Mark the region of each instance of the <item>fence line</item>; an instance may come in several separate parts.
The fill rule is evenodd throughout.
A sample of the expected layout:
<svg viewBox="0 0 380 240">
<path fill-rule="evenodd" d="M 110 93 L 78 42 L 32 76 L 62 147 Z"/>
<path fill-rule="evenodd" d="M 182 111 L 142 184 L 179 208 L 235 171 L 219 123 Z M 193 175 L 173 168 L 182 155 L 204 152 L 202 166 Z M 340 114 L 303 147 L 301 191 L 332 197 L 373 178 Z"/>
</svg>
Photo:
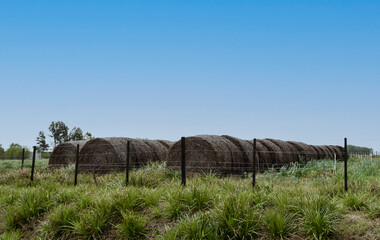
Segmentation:
<svg viewBox="0 0 380 240">
<path fill-rule="evenodd" d="M 186 186 L 186 172 L 192 173 L 203 172 L 214 172 L 223 175 L 240 175 L 252 173 L 252 186 L 255 187 L 256 181 L 256 172 L 266 170 L 280 170 L 296 166 L 304 166 L 307 162 L 319 157 L 332 160 L 332 167 L 331 171 L 335 176 L 337 173 L 337 164 L 340 159 L 344 162 L 344 187 L 347 192 L 348 186 L 348 178 L 347 174 L 348 165 L 347 160 L 349 156 L 360 157 L 366 157 L 372 160 L 376 156 L 372 153 L 352 152 L 347 152 L 347 140 L 345 139 L 344 151 L 332 151 L 328 148 L 326 152 L 320 151 L 296 151 L 282 150 L 278 151 L 257 149 L 256 140 L 253 140 L 252 149 L 245 149 L 240 151 L 234 150 L 213 150 L 197 149 L 192 146 L 187 148 L 186 138 L 181 138 L 181 146 L 180 150 L 171 150 L 171 153 L 179 153 L 178 158 L 172 159 L 167 167 L 169 169 L 181 171 L 181 181 L 182 185 Z M 61 154 L 55 155 L 61 157 L 71 157 L 75 158 L 75 174 L 74 185 L 77 185 L 80 173 L 89 172 L 104 174 L 110 171 L 125 171 L 126 186 L 129 181 L 129 170 L 139 168 L 145 166 L 150 161 L 140 161 L 136 160 L 136 155 L 143 153 L 136 150 L 131 150 L 129 140 L 125 151 L 115 153 L 107 152 L 99 154 L 89 153 L 81 153 L 79 149 L 79 144 L 77 145 L 75 154 Z M 219 154 L 230 154 L 230 157 L 235 157 L 246 160 L 242 161 L 227 161 L 228 157 L 222 157 L 219 159 L 212 159 L 206 162 L 195 158 L 195 153 L 206 154 L 216 152 Z M 105 162 L 81 162 L 82 157 L 90 157 L 94 156 Z M 34 173 L 36 148 L 33 146 L 33 151 L 31 175 L 31 183 L 34 179 Z M 107 157 L 116 155 L 121 157 L 121 162 L 117 162 L 107 161 Z M 167 154 L 169 151 L 144 151 L 143 154 Z M 65 164 L 51 163 L 49 167 L 58 167 L 65 166 Z M 24 164 L 25 156 L 23 156 L 21 167 L 25 167 Z M 237 156 L 236 153 L 247 155 L 245 156 Z M 294 157 L 288 159 L 288 155 Z M 295 161 L 289 163 L 289 159 Z M 109 144 L 100 144 L 100 146 Z"/>
</svg>

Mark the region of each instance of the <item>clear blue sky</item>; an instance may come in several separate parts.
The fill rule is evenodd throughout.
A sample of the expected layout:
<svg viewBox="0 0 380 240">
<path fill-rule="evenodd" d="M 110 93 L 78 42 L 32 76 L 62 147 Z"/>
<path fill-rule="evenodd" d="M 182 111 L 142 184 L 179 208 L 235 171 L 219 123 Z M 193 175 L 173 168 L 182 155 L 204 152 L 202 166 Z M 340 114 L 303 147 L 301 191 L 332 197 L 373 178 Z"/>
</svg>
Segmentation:
<svg viewBox="0 0 380 240">
<path fill-rule="evenodd" d="M 368 146 L 380 151 L 380 1 L 374 1 L 135 1 L 76 1 L 1 1 L 0 6 L 0 97 L 1 107 L 0 130 L 0 144 L 6 147 L 12 142 L 32 146 L 40 129 L 46 132 L 51 121 L 63 121 L 70 127 L 78 126 L 96 136 L 118 136 L 177 140 L 182 136 L 201 134 L 228 134 L 245 139 L 270 137 L 279 139 L 303 141 L 310 144 L 342 144 L 345 136 L 351 144 Z"/>
</svg>

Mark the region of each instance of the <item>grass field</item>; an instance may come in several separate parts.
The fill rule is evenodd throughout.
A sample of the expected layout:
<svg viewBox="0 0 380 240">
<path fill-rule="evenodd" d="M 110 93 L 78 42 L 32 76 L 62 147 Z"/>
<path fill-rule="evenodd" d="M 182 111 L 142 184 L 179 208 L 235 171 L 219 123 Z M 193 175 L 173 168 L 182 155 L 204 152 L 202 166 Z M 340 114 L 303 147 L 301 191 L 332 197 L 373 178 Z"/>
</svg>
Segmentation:
<svg viewBox="0 0 380 240">
<path fill-rule="evenodd" d="M 47 160 L 38 161 L 34 183 L 29 187 L 30 168 L 19 169 L 20 164 L 15 161 L 0 161 L 0 239 L 173 239 L 346 239 L 380 239 L 380 158 L 373 161 L 349 159 L 349 191 L 345 193 L 343 183 L 343 165 L 339 162 L 337 175 L 333 175 L 333 161 L 329 160 L 310 162 L 304 166 L 294 165 L 290 168 L 258 174 L 256 188 L 252 191 L 250 174 L 243 177 L 219 177 L 212 173 L 195 175 L 188 178 L 186 187 L 180 186 L 180 172 L 166 170 L 164 164 L 153 164 L 143 169 L 132 171 L 130 177 L 130 184 L 126 188 L 124 173 L 114 173 L 95 177 L 89 174 L 79 174 L 79 186 L 73 187 L 74 171 L 73 166 L 56 170 L 46 168 Z"/>
</svg>

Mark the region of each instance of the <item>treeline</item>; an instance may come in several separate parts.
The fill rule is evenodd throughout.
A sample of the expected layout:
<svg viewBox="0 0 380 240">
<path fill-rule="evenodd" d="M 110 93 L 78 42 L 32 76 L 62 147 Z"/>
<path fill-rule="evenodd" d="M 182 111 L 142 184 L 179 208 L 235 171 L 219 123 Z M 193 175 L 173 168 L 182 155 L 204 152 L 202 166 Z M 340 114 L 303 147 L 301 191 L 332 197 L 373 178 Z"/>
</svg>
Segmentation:
<svg viewBox="0 0 380 240">
<path fill-rule="evenodd" d="M 373 154 L 373 150 L 372 148 L 356 146 L 354 145 L 347 145 L 347 149 L 349 153 L 367 154 Z"/>
<path fill-rule="evenodd" d="M 25 158 L 30 158 L 32 153 L 31 152 L 29 148 L 25 146 L 20 146 L 22 145 L 15 143 L 11 143 L 13 144 L 10 144 L 9 148 L 5 150 L 0 143 L 0 159 L 4 160 L 5 159 L 21 159 L 22 157 L 22 153 L 24 148 L 25 150 Z"/>
</svg>

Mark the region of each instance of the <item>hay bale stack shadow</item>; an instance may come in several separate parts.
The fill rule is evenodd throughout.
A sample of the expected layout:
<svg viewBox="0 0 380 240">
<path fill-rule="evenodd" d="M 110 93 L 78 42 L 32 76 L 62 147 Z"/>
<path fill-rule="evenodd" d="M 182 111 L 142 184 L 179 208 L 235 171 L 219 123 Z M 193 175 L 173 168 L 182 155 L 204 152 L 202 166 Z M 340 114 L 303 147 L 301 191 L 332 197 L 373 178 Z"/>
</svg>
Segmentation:
<svg viewBox="0 0 380 240">
<path fill-rule="evenodd" d="M 186 172 L 213 172 L 221 174 L 239 174 L 250 171 L 250 162 L 252 158 L 249 157 L 249 152 L 250 144 L 242 140 L 228 136 L 206 135 L 196 135 L 198 136 L 186 137 Z M 166 162 L 168 168 L 179 170 L 181 167 L 181 141 L 178 141 L 170 148 Z"/>
<path fill-rule="evenodd" d="M 168 150 L 167 145 L 163 144 L 157 140 L 138 139 L 121 137 L 110 137 L 106 138 L 96 138 L 88 141 L 83 147 L 80 152 L 79 165 L 79 171 L 86 171 L 102 173 L 110 171 L 120 171 L 126 169 L 127 153 L 127 144 L 130 140 L 130 168 L 138 168 L 146 165 L 151 162 L 159 161 L 160 162 L 165 160 Z"/>
<path fill-rule="evenodd" d="M 66 166 L 70 164 L 74 164 L 76 160 L 76 156 L 77 146 L 79 143 L 79 149 L 81 150 L 87 141 L 83 140 L 84 141 L 74 141 L 66 142 L 62 143 L 55 147 L 49 159 L 48 167 L 54 167 L 52 168 Z"/>
</svg>

